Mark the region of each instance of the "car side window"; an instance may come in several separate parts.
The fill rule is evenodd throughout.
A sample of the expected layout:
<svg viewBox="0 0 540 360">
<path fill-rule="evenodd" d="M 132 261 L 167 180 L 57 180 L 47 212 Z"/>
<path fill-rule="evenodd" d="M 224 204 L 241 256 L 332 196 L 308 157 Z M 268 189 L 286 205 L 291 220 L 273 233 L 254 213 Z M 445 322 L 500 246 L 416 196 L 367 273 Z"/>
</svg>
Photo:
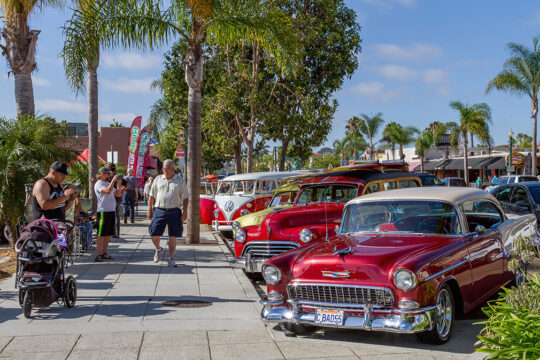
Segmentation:
<svg viewBox="0 0 540 360">
<path fill-rule="evenodd" d="M 410 179 L 408 180 L 399 180 L 399 188 L 405 188 L 418 187 L 418 185 L 416 182 L 416 181 Z"/>
<path fill-rule="evenodd" d="M 380 184 L 376 182 L 372 183 L 371 183 L 367 185 L 366 184 L 365 194 L 368 194 L 377 192 L 381 191 L 380 186 Z"/>
<path fill-rule="evenodd" d="M 512 187 L 508 186 L 509 187 L 504 187 L 496 190 L 495 197 L 501 202 L 510 202 L 510 196 L 512 191 Z"/>
<path fill-rule="evenodd" d="M 528 196 L 526 190 L 521 187 L 516 187 L 513 192 L 511 198 L 510 202 L 513 204 L 515 204 L 520 201 L 524 201 L 528 203 L 529 201 Z"/>
<path fill-rule="evenodd" d="M 466 218 L 468 224 L 469 232 L 473 232 L 478 225 L 484 226 L 487 230 L 493 228 L 503 222 L 503 217 L 496 205 L 489 201 L 473 201 L 467 202 L 461 205 L 462 210 Z"/>
<path fill-rule="evenodd" d="M 384 183 L 383 181 L 384 190 L 390 190 L 397 189 L 397 185 L 396 181 L 385 181 Z"/>
</svg>

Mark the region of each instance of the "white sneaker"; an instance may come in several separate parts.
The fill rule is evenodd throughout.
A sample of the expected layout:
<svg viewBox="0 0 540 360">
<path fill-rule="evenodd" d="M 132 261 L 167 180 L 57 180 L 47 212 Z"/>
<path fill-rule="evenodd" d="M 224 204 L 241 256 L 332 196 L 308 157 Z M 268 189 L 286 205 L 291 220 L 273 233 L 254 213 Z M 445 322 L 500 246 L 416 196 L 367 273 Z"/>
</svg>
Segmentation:
<svg viewBox="0 0 540 360">
<path fill-rule="evenodd" d="M 177 265 L 173 258 L 168 258 L 168 266 L 171 267 L 177 267 Z"/>
<path fill-rule="evenodd" d="M 154 262 L 157 263 L 160 261 L 161 257 L 164 252 L 163 248 L 160 248 L 159 252 L 157 249 L 155 252 L 154 258 Z"/>
</svg>

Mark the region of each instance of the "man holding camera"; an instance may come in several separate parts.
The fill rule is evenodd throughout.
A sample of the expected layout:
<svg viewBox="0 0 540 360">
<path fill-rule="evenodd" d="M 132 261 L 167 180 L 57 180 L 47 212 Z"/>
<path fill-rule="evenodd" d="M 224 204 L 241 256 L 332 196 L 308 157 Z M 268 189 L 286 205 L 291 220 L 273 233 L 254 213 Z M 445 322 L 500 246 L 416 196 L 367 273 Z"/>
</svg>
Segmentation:
<svg viewBox="0 0 540 360">
<path fill-rule="evenodd" d="M 32 219 L 36 220 L 43 217 L 49 219 L 53 219 L 63 221 L 65 220 L 65 211 L 70 208 L 73 203 L 75 190 L 70 188 L 65 190 L 61 185 L 68 174 L 69 168 L 66 163 L 60 161 L 56 161 L 50 165 L 49 173 L 43 178 L 38 180 L 34 185 L 32 195 Z"/>
</svg>

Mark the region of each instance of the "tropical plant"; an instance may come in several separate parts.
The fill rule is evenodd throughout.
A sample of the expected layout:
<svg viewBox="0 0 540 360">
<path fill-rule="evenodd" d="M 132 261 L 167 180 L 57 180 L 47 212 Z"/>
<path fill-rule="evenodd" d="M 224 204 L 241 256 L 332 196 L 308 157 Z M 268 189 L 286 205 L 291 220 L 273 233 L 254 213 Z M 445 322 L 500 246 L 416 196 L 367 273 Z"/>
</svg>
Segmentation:
<svg viewBox="0 0 540 360">
<path fill-rule="evenodd" d="M 430 148 L 434 146 L 433 136 L 432 132 L 428 130 L 424 130 L 417 138 L 415 142 L 415 146 L 416 152 L 421 161 L 421 172 L 424 172 L 424 160 L 427 153 Z"/>
<path fill-rule="evenodd" d="M 61 160 L 68 163 L 75 158 L 76 153 L 68 148 L 73 145 L 74 139 L 70 137 L 66 126 L 55 122 L 53 118 L 22 115 L 13 120 L 0 118 L 0 223 L 5 223 L 13 235 L 10 239 L 12 246 L 16 240 L 16 225 L 23 218 L 25 211 L 25 184 L 33 183 L 48 172 L 49 167 L 54 161 Z"/>
<path fill-rule="evenodd" d="M 521 148 L 531 147 L 532 145 L 533 138 L 532 137 L 522 133 L 518 133 L 516 137 L 517 141 L 517 146 Z"/>
<path fill-rule="evenodd" d="M 399 145 L 399 153 L 400 159 L 404 160 L 404 156 L 403 147 L 406 145 L 411 143 L 415 141 L 415 135 L 419 133 L 419 131 L 417 128 L 410 126 L 407 127 L 399 126 L 396 130 L 394 134 L 394 139 L 395 143 Z"/>
<path fill-rule="evenodd" d="M 396 159 L 395 158 L 395 146 L 397 142 L 396 140 L 397 138 L 397 132 L 401 129 L 401 125 L 395 122 L 390 122 L 390 123 L 386 125 L 383 131 L 383 141 L 385 141 L 391 147 L 392 151 L 392 160 Z"/>
<path fill-rule="evenodd" d="M 346 154 L 346 143 L 345 138 L 341 140 L 337 139 L 333 142 L 334 152 L 335 154 L 339 156 L 340 160 L 340 165 L 343 165 L 344 161 L 344 158 Z"/>
<path fill-rule="evenodd" d="M 113 122 L 108 126 L 113 127 L 126 127 L 123 124 L 114 119 L 113 118 Z"/>
<path fill-rule="evenodd" d="M 6 57 L 10 72 L 14 77 L 16 110 L 18 115 L 24 114 L 33 116 L 35 111 L 33 87 L 31 75 L 36 68 L 35 56 L 36 43 L 41 30 L 31 30 L 28 24 L 29 17 L 33 13 L 44 6 L 51 5 L 58 5 L 63 2 L 60 0 L 0 0 L 0 9 L 4 24 L 4 28 L 0 33 L 0 39 L 4 39 L 5 45 L 0 44 L 2 55 Z"/>
<path fill-rule="evenodd" d="M 460 116 L 459 123 L 453 124 L 450 125 L 450 131 L 455 139 L 459 133 L 463 150 L 464 162 L 464 179 L 467 184 L 469 183 L 468 160 L 468 134 L 473 134 L 491 147 L 492 142 L 489 129 L 489 124 L 491 121 L 491 111 L 488 105 L 484 103 L 480 103 L 472 105 L 467 105 L 457 101 L 449 103 L 451 108 L 459 112 Z"/>
<path fill-rule="evenodd" d="M 355 132 L 355 131 L 359 132 L 367 137 L 369 141 L 370 157 L 372 160 L 375 154 L 374 147 L 374 139 L 378 133 L 384 121 L 382 117 L 382 113 L 378 113 L 373 116 L 369 116 L 365 114 L 361 114 L 360 118 L 356 117 L 356 116 L 348 120 L 348 126 L 349 130 Z"/>
<path fill-rule="evenodd" d="M 532 110 L 531 117 L 533 121 L 532 136 L 532 165 L 532 174 L 537 176 L 537 128 L 538 106 L 538 96 L 540 88 L 540 55 L 539 36 L 533 39 L 533 45 L 532 49 L 526 47 L 520 44 L 512 43 L 506 44 L 509 50 L 511 55 L 506 61 L 503 66 L 503 71 L 489 82 L 486 89 L 486 94 L 495 89 L 500 90 L 519 95 L 526 95 L 530 97 L 532 105 Z"/>
<path fill-rule="evenodd" d="M 329 154 L 329 155 L 313 157 L 304 164 L 304 168 L 323 169 L 333 168 L 339 166 L 340 162 L 338 155 L 334 154 Z"/>
<path fill-rule="evenodd" d="M 365 140 L 361 134 L 355 133 L 348 133 L 344 139 L 344 148 L 347 155 L 355 160 L 357 160 L 360 151 L 366 148 L 367 144 Z"/>
</svg>

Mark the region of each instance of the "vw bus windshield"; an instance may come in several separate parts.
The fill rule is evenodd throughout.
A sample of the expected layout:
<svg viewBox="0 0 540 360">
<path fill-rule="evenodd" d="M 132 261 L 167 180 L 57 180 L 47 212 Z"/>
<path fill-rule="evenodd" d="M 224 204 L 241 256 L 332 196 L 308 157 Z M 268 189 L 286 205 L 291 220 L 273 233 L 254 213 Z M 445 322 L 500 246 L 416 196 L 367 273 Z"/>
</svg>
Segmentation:
<svg viewBox="0 0 540 360">
<path fill-rule="evenodd" d="M 255 182 L 251 180 L 246 180 L 242 181 L 224 181 L 220 183 L 219 188 L 217 192 L 218 195 L 249 195 L 253 193 Z"/>
<path fill-rule="evenodd" d="M 453 235 L 461 233 L 461 229 L 456 211 L 453 205 L 444 202 L 436 201 L 396 201 L 387 200 L 383 201 L 365 202 L 351 204 L 345 208 L 340 233 L 361 233 L 365 232 L 372 233 L 423 233 L 441 235 Z"/>
<path fill-rule="evenodd" d="M 303 189 L 299 195 L 295 205 L 300 205 L 312 203 L 326 202 L 339 203 L 345 203 L 357 196 L 358 189 L 356 186 L 344 185 L 323 185 L 319 186 L 314 186 Z"/>
</svg>

